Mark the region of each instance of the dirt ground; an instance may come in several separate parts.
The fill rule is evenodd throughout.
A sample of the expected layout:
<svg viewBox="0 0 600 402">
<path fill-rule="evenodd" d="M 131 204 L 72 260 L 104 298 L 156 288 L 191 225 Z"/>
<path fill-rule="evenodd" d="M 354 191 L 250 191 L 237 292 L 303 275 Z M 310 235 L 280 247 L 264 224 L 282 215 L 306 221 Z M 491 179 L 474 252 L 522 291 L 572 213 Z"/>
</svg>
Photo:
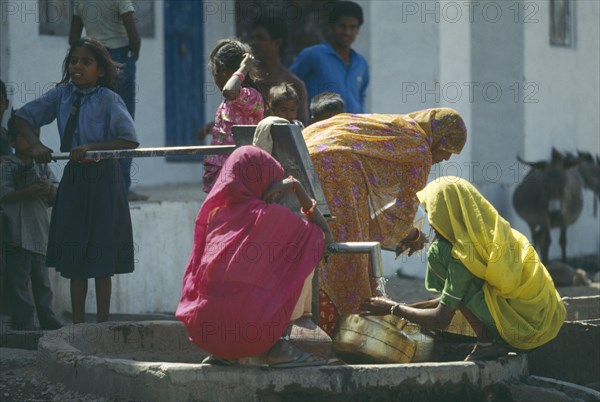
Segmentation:
<svg viewBox="0 0 600 402">
<path fill-rule="evenodd" d="M 62 384 L 49 381 L 41 370 L 36 365 L 36 351 L 18 349 L 0 348 L 0 400 L 5 402 L 44 401 L 76 402 L 107 402 L 112 400 L 94 395 L 80 393 L 69 390 Z M 387 280 L 386 291 L 391 298 L 398 301 L 410 303 L 430 298 L 435 296 L 423 288 L 423 278 L 404 278 L 394 277 Z M 600 283 L 595 282 L 588 286 L 558 287 L 561 296 L 577 296 L 600 295 Z"/>
<path fill-rule="evenodd" d="M 61 402 L 106 402 L 110 400 L 94 395 L 87 394 L 83 394 L 68 390 L 63 384 L 50 382 L 36 365 L 36 351 L 18 349 L 0 348 L 0 399 L 4 402 L 48 401 Z"/>
</svg>

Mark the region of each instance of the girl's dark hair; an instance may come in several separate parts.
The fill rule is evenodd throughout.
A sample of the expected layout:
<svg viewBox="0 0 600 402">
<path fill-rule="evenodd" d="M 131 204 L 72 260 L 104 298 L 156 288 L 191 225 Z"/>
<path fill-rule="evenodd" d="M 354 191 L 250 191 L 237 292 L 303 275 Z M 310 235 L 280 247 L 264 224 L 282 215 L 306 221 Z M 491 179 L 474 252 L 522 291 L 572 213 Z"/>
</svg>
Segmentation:
<svg viewBox="0 0 600 402">
<path fill-rule="evenodd" d="M 7 89 L 5 84 L 1 79 L 0 82 L 0 97 L 4 98 L 3 99 L 8 101 L 7 93 Z"/>
<path fill-rule="evenodd" d="M 87 37 L 77 40 L 70 48 L 63 62 L 63 72 L 62 79 L 58 85 L 66 84 L 70 81 L 69 64 L 73 53 L 75 49 L 83 47 L 89 50 L 93 55 L 97 63 L 99 68 L 103 70 L 104 76 L 100 77 L 97 84 L 100 86 L 106 87 L 112 90 L 116 90 L 118 70 L 116 69 L 122 65 L 113 61 L 110 56 L 107 49 L 98 41 L 95 39 Z"/>
<path fill-rule="evenodd" d="M 280 103 L 286 101 L 291 100 L 295 101 L 299 106 L 300 102 L 300 98 L 292 83 L 284 82 L 280 84 L 272 87 L 269 91 L 269 105 L 271 109 L 275 107 Z"/>
<path fill-rule="evenodd" d="M 216 75 L 225 69 L 225 68 L 233 72 L 237 71 L 246 53 L 251 53 L 250 46 L 236 39 L 221 39 L 216 45 L 211 52 L 209 60 L 209 68 L 212 74 Z M 251 87 L 261 92 L 248 73 L 241 85 L 247 87 Z"/>
</svg>

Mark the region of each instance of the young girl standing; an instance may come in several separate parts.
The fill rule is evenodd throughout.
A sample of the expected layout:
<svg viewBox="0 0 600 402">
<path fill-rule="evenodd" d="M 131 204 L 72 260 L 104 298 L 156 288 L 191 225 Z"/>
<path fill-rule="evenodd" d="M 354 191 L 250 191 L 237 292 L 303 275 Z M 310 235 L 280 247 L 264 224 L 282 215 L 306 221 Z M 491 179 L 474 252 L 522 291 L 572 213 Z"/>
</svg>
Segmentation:
<svg viewBox="0 0 600 402">
<path fill-rule="evenodd" d="M 232 125 L 255 125 L 264 117 L 264 102 L 262 94 L 255 86 L 248 73 L 254 65 L 254 59 L 250 52 L 249 46 L 236 40 L 230 39 L 224 39 L 217 43 L 210 56 L 209 67 L 215 83 L 222 92 L 224 98 L 217 110 L 214 125 L 211 131 L 212 137 L 211 145 L 224 145 L 233 144 Z M 209 193 L 228 155 L 209 155 L 204 160 L 203 192 Z"/>
<path fill-rule="evenodd" d="M 25 105 L 17 111 L 19 128 L 32 147 L 32 155 L 37 162 L 46 163 L 51 161 L 52 150 L 41 143 L 31 130 L 50 123 L 56 119 L 61 141 L 61 151 L 70 153 L 70 159 L 63 172 L 51 218 L 46 264 L 57 269 L 62 276 L 71 280 L 71 297 L 74 323 L 85 322 L 85 303 L 89 278 L 95 278 L 97 311 L 97 322 L 108 321 L 111 295 L 111 277 L 116 273 L 128 273 L 134 270 L 132 228 L 122 174 L 117 160 L 90 161 L 85 159 L 86 151 L 136 148 L 138 144 L 133 122 L 122 99 L 112 90 L 116 81 L 116 68 L 107 51 L 97 40 L 84 38 L 74 42 L 63 63 L 63 75 L 60 83 L 41 97 Z"/>
</svg>

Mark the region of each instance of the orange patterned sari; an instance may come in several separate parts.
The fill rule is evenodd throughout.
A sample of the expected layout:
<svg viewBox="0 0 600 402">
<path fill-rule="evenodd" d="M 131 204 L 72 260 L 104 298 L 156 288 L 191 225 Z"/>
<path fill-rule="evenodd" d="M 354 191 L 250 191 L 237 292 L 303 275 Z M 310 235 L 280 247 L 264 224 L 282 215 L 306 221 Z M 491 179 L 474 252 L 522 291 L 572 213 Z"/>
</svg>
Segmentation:
<svg viewBox="0 0 600 402">
<path fill-rule="evenodd" d="M 466 142 L 466 128 L 460 115 L 452 109 L 439 108 L 425 110 L 404 115 L 365 114 L 361 115 L 341 114 L 307 127 L 303 133 L 312 160 L 331 212 L 336 218 L 330 225 L 335 241 L 339 242 L 356 241 L 378 241 L 386 249 L 395 250 L 396 245 L 410 232 L 419 202 L 415 193 L 425 186 L 432 164 L 432 149 L 439 149 L 458 154 Z M 331 334 L 340 315 L 358 312 L 359 303 L 373 295 L 376 285 L 370 276 L 368 255 L 341 255 L 337 254 L 319 266 L 319 325 L 327 332 Z"/>
</svg>

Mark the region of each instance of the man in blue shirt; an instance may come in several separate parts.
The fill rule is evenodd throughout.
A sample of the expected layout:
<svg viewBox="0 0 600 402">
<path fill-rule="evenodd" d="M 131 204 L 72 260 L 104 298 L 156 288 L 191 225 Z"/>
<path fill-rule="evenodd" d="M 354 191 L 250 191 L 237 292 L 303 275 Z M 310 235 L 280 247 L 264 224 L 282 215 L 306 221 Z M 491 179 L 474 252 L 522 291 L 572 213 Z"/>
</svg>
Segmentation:
<svg viewBox="0 0 600 402">
<path fill-rule="evenodd" d="M 307 88 L 309 102 L 314 96 L 324 92 L 335 92 L 341 95 L 345 103 L 346 113 L 365 113 L 365 106 L 366 92 L 369 81 L 369 73 L 367 60 L 351 48 L 358 34 L 363 21 L 362 7 L 351 1 L 340 1 L 335 4 L 329 19 L 332 29 L 332 36 L 330 41 L 307 48 L 300 52 L 290 70 L 304 81 Z"/>
</svg>

